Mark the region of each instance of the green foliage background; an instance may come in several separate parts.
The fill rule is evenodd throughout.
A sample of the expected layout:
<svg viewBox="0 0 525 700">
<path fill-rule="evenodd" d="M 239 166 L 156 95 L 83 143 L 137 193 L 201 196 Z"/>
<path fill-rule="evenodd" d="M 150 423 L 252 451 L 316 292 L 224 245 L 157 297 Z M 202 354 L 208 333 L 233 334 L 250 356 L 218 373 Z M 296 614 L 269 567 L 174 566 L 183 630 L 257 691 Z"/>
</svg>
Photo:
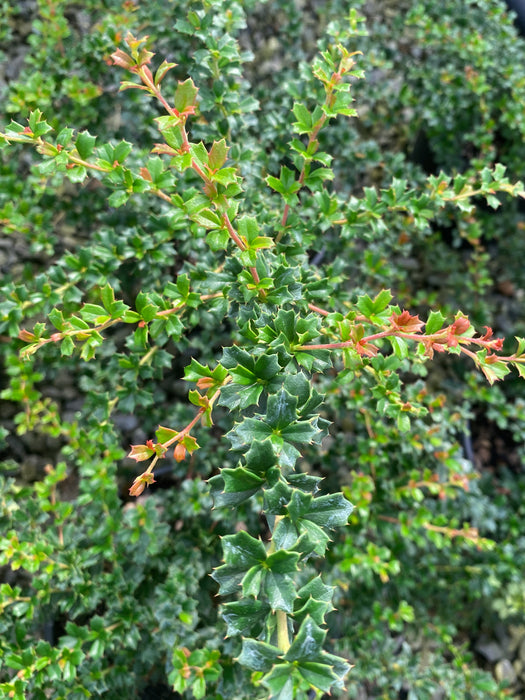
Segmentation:
<svg viewBox="0 0 525 700">
<path fill-rule="evenodd" d="M 156 697 L 263 698 L 266 692 L 236 659 L 242 651 L 240 635 L 227 636 L 211 571 L 222 564 L 220 538 L 242 529 L 266 535 L 260 500 L 214 509 L 207 480 L 232 461 L 226 434 L 234 425 L 225 407 L 214 413 L 214 427 L 199 432 L 200 450 L 184 463 L 167 458 L 148 496 L 132 502 L 126 493 L 137 471 L 126 456 L 130 443 L 145 441 L 161 425 L 183 426 L 194 416 L 183 377 L 191 358 L 212 365 L 236 337 L 224 297 L 187 310 L 184 336 L 176 325 L 151 330 L 155 349 L 146 353 L 144 331 L 112 327 L 90 361 L 52 344 L 23 360 L 18 335 L 58 306 L 68 316 L 86 303 L 100 304 L 100 292 L 108 283 L 125 303 L 144 312 L 163 295 L 175 295 L 174 276 L 186 273 L 195 288 L 220 291 L 228 280 L 203 238 L 179 211 L 139 193 L 129 199 L 117 190 L 110 199 L 96 177 L 82 182 L 37 167 L 40 155 L 16 144 L 0 160 L 0 221 L 4 236 L 0 306 L 2 407 L 0 689 L 13 698 Z M 321 150 L 333 155 L 334 179 L 328 191 L 305 191 L 288 221 L 296 236 L 286 255 L 309 272 L 309 292 L 321 306 L 333 311 L 363 295 L 391 289 L 397 304 L 415 313 L 463 311 L 479 327 L 490 325 L 498 336 L 525 336 L 523 313 L 524 214 L 518 200 L 500 194 L 428 215 L 418 194 L 439 171 L 468 178 L 499 161 L 512 182 L 525 179 L 525 42 L 518 37 L 502 2 L 416 2 L 198 2 L 45 2 L 1 3 L 2 132 L 11 119 L 24 124 L 31 110 L 40 109 L 51 126 L 96 134 L 100 142 L 132 141 L 131 166 L 141 167 L 157 139 L 158 107 L 136 90 L 118 92 L 122 74 L 108 59 L 128 32 L 148 36 L 157 57 L 176 62 L 175 79 L 191 76 L 200 90 L 199 115 L 191 127 L 193 141 L 226 138 L 244 179 L 244 209 L 269 228 L 283 204 L 265 181 L 294 165 L 290 149 L 293 99 L 315 104 L 320 94 L 306 69 L 330 33 L 336 37 L 353 7 L 367 17 L 351 41 L 367 78 L 351 86 L 359 119 L 340 118 L 321 134 Z M 476 639 L 503 625 L 524 624 L 523 437 L 525 414 L 522 385 L 515 379 L 490 388 L 462 359 L 448 358 L 431 365 L 396 365 L 405 380 L 404 398 L 427 409 L 412 417 L 409 430 L 377 409 L 381 388 L 366 371 L 335 381 L 328 371 L 316 374 L 316 388 L 329 396 L 322 417 L 331 422 L 328 438 L 302 452 L 302 470 L 323 478 L 323 493 L 342 492 L 355 506 L 347 527 L 336 534 L 322 567 L 325 583 L 336 586 L 335 610 L 328 616 L 330 648 L 355 665 L 337 698 L 519 698 L 519 684 L 507 691 L 471 652 Z M 483 432 L 505 447 L 482 459 L 469 451 Z M 342 227 L 332 220 L 333 192 L 346 201 Z M 196 188 L 190 173 L 181 177 L 180 190 Z M 461 535 L 465 522 L 477 536 Z"/>
</svg>

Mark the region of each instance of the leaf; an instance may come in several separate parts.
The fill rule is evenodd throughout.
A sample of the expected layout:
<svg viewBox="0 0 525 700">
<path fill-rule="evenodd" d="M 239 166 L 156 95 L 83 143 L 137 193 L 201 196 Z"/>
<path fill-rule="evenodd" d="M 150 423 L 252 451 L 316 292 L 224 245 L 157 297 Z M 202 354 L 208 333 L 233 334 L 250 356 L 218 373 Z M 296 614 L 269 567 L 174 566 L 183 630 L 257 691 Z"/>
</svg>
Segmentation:
<svg viewBox="0 0 525 700">
<path fill-rule="evenodd" d="M 277 574 L 294 574 L 298 569 L 299 554 L 295 552 L 291 552 L 283 550 L 278 550 L 267 557 L 265 564 L 266 568 Z"/>
<path fill-rule="evenodd" d="M 110 207 L 118 208 L 128 201 L 130 194 L 123 190 L 119 190 L 112 193 L 108 198 L 108 203 Z"/>
<path fill-rule="evenodd" d="M 293 522 L 297 521 L 307 513 L 311 505 L 313 498 L 312 494 L 295 489 L 292 494 L 289 502 L 287 506 L 287 510 Z"/>
<path fill-rule="evenodd" d="M 225 187 L 238 182 L 237 169 L 236 167 L 225 167 L 215 172 L 210 176 L 213 181 L 218 182 Z M 235 195 L 233 191 L 228 190 L 229 196 Z"/>
<path fill-rule="evenodd" d="M 289 517 L 283 517 L 278 522 L 272 534 L 272 540 L 279 549 L 293 549 L 299 537 L 299 533 L 297 527 L 292 522 Z M 283 509 L 283 505 L 278 501 L 266 501 L 266 512 L 269 514 L 279 514 Z M 271 495 L 276 495 L 275 493 Z"/>
<path fill-rule="evenodd" d="M 257 598 L 259 595 L 261 590 L 261 586 L 265 577 L 265 572 L 261 565 L 255 565 L 249 569 L 243 578 L 242 583 L 242 591 L 244 597 L 252 597 Z"/>
<path fill-rule="evenodd" d="M 272 441 L 278 459 L 278 463 L 284 470 L 290 470 L 294 468 L 297 461 L 301 456 L 300 452 L 292 445 L 286 442 L 281 438 L 275 437 Z"/>
<path fill-rule="evenodd" d="M 317 625 L 312 619 L 307 617 L 302 623 L 285 657 L 286 661 L 308 661 L 312 659 L 321 652 L 323 643 L 327 633 Z"/>
<path fill-rule="evenodd" d="M 194 681 L 191 688 L 193 695 L 196 700 L 201 700 L 205 697 L 206 689 L 206 682 L 204 678 L 198 676 Z"/>
<path fill-rule="evenodd" d="M 392 346 L 395 356 L 400 359 L 404 359 L 408 358 L 409 354 L 409 350 L 407 342 L 402 338 L 392 336 L 388 338 Z"/>
<path fill-rule="evenodd" d="M 220 141 L 214 141 L 211 148 L 209 152 L 209 158 L 208 162 L 210 169 L 215 170 L 222 168 L 227 159 L 228 149 L 225 139 L 221 139 Z"/>
<path fill-rule="evenodd" d="M 259 233 L 259 226 L 256 219 L 250 216 L 243 216 L 239 218 L 237 223 L 238 227 L 238 231 L 239 235 L 246 239 L 247 243 L 250 244 L 258 237 Z"/>
<path fill-rule="evenodd" d="M 329 693 L 331 688 L 338 679 L 332 670 L 331 665 L 310 661 L 302 661 L 299 666 L 299 671 L 302 677 L 310 684 L 317 689 L 325 693 Z"/>
<path fill-rule="evenodd" d="M 31 112 L 28 120 L 29 126 L 32 132 L 34 137 L 40 137 L 52 130 L 52 128 L 46 121 L 42 119 L 42 112 L 37 109 Z"/>
<path fill-rule="evenodd" d="M 176 435 L 177 435 L 179 431 L 164 427 L 159 425 L 159 426 L 155 433 L 156 437 L 158 443 L 164 443 L 171 439 Z"/>
<path fill-rule="evenodd" d="M 222 383 L 228 374 L 228 370 L 219 363 L 213 370 L 206 365 L 202 365 L 196 360 L 192 358 L 190 365 L 186 366 L 184 372 L 184 379 L 187 381 L 196 382 L 201 378 L 211 378 L 220 385 Z"/>
<path fill-rule="evenodd" d="M 210 487 L 210 494 L 216 508 L 221 507 L 235 507 L 247 500 L 253 495 L 254 491 L 240 492 L 226 493 L 224 490 L 224 478 L 219 474 L 209 479 L 208 483 Z"/>
<path fill-rule="evenodd" d="M 108 282 L 101 290 L 101 296 L 104 307 L 110 313 L 111 306 L 115 301 L 114 290 Z"/>
<path fill-rule="evenodd" d="M 245 531 L 241 531 L 234 535 L 225 536 L 222 540 L 225 561 L 228 565 L 239 567 L 246 570 L 255 564 L 266 560 L 266 550 L 264 544 L 259 540 L 254 538 Z"/>
<path fill-rule="evenodd" d="M 285 379 L 284 388 L 290 393 L 297 397 L 299 405 L 303 408 L 310 398 L 312 394 L 312 387 L 310 382 L 306 376 L 301 372 L 297 372 L 296 374 L 288 374 Z M 317 396 L 321 396 L 318 393 Z"/>
<path fill-rule="evenodd" d="M 228 603 L 223 606 L 222 615 L 228 626 L 227 635 L 240 634 L 247 636 L 256 637 L 261 633 L 264 627 L 264 621 L 270 613 L 270 606 L 265 602 L 259 600 L 245 599 L 241 601 Z"/>
<path fill-rule="evenodd" d="M 158 86 L 162 80 L 169 70 L 177 66 L 177 63 L 171 63 L 164 60 L 157 70 L 155 74 L 154 81 L 155 86 Z"/>
<path fill-rule="evenodd" d="M 429 315 L 426 324 L 425 328 L 425 332 L 427 335 L 431 335 L 442 329 L 445 319 L 445 318 L 440 311 L 432 311 Z"/>
<path fill-rule="evenodd" d="M 293 113 L 297 120 L 298 121 L 293 123 L 294 131 L 299 134 L 311 132 L 313 127 L 313 120 L 311 114 L 304 104 L 297 102 L 295 102 L 292 108 Z"/>
<path fill-rule="evenodd" d="M 480 365 L 482 371 L 486 377 L 490 384 L 492 384 L 496 381 L 503 379 L 510 371 L 507 365 L 503 362 L 498 362 L 489 364 L 485 363 Z"/>
<path fill-rule="evenodd" d="M 66 146 L 71 142 L 74 132 L 72 128 L 64 127 L 57 135 L 56 139 L 56 143 L 64 148 Z"/>
<path fill-rule="evenodd" d="M 264 642 L 248 639 L 243 639 L 242 650 L 237 660 L 241 664 L 255 671 L 260 671 L 264 672 L 269 671 L 280 656 L 282 652 L 278 648 Z"/>
<path fill-rule="evenodd" d="M 315 552 L 318 556 L 324 556 L 330 540 L 329 536 L 321 527 L 306 519 L 301 519 L 298 524 L 301 535 L 301 550 L 305 553 Z"/>
<path fill-rule="evenodd" d="M 113 156 L 113 161 L 117 161 L 117 163 L 121 164 L 129 154 L 133 148 L 133 144 L 123 140 L 121 140 L 114 149 Z"/>
<path fill-rule="evenodd" d="M 149 447 L 145 445 L 132 445 L 131 450 L 127 457 L 133 459 L 138 462 L 147 460 L 151 458 L 155 453 L 154 449 Z"/>
<path fill-rule="evenodd" d="M 83 131 L 78 134 L 75 142 L 75 146 L 82 160 L 87 160 L 92 153 L 93 153 L 97 137 L 92 135 L 87 131 Z"/>
<path fill-rule="evenodd" d="M 206 237 L 206 242 L 212 251 L 226 250 L 227 249 L 230 238 L 228 230 L 224 228 L 216 229 L 209 232 Z M 201 225 L 205 225 L 200 220 Z"/>
<path fill-rule="evenodd" d="M 75 316 L 71 316 L 68 320 L 70 325 L 75 329 L 80 330 L 84 330 L 89 329 L 89 325 L 87 322 L 80 318 Z"/>
<path fill-rule="evenodd" d="M 269 514 L 276 515 L 284 515 L 286 507 L 291 498 L 292 490 L 288 484 L 283 480 L 280 469 L 277 469 L 277 478 L 273 486 L 265 488 L 264 493 L 265 505 L 265 509 Z M 269 473 L 268 477 L 270 481 L 271 475 Z M 284 521 L 280 520 L 279 523 Z M 277 529 L 278 525 L 274 528 Z"/>
<path fill-rule="evenodd" d="M 400 411 L 397 417 L 397 428 L 401 433 L 405 433 L 409 431 L 411 424 L 410 417 L 407 412 Z"/>
<path fill-rule="evenodd" d="M 357 307 L 366 318 L 372 318 L 376 316 L 386 309 L 392 298 L 391 290 L 383 290 L 372 300 L 367 294 L 359 298 L 356 304 Z"/>
<path fill-rule="evenodd" d="M 188 108 L 195 107 L 198 90 L 195 86 L 192 79 L 188 78 L 186 81 L 178 83 L 174 98 L 174 105 L 176 110 L 180 113 L 185 112 Z"/>
<path fill-rule="evenodd" d="M 71 336 L 65 336 L 62 341 L 60 345 L 60 351 L 62 356 L 71 356 L 74 350 L 74 342 Z"/>
<path fill-rule="evenodd" d="M 102 306 L 88 303 L 83 305 L 80 311 L 80 315 L 84 321 L 100 324 L 105 322 L 110 319 L 110 317 L 107 312 Z"/>
<path fill-rule="evenodd" d="M 321 436 L 321 432 L 314 424 L 314 420 L 310 421 L 297 421 L 285 427 L 281 431 L 281 436 L 289 442 L 298 443 L 306 443 L 310 444 L 317 441 L 313 439 Z"/>
<path fill-rule="evenodd" d="M 218 404 L 226 407 L 231 411 L 237 408 L 244 409 L 253 404 L 257 404 L 260 396 L 263 390 L 263 386 L 259 385 L 243 386 L 235 383 L 227 385 L 222 389 Z"/>
<path fill-rule="evenodd" d="M 137 296 L 135 301 L 135 305 L 136 309 L 140 316 L 142 320 L 148 323 L 154 319 L 159 309 L 156 305 L 152 303 L 148 295 L 140 291 Z"/>
<path fill-rule="evenodd" d="M 283 195 L 295 195 L 301 188 L 301 184 L 297 181 L 295 172 L 285 166 L 281 166 L 280 176 L 279 179 L 269 175 L 266 179 L 267 184 L 273 189 Z"/>
<path fill-rule="evenodd" d="M 275 429 L 280 431 L 296 421 L 297 415 L 297 398 L 283 389 L 276 394 L 269 395 L 266 416 L 266 421 Z"/>
<path fill-rule="evenodd" d="M 516 363 L 514 366 L 516 367 L 516 371 L 517 370 L 520 377 L 525 379 L 525 366 L 522 364 Z"/>
<path fill-rule="evenodd" d="M 303 606 L 299 608 L 295 604 L 294 609 L 294 619 L 299 625 L 307 616 L 310 617 L 320 626 L 325 624 L 325 618 L 328 613 L 334 610 L 332 605 L 323 601 L 319 601 L 309 598 Z"/>
<path fill-rule="evenodd" d="M 289 664 L 276 664 L 268 675 L 263 678 L 263 683 L 269 688 L 271 695 L 271 700 L 296 700 L 296 695 L 294 689 L 294 679 L 295 669 Z"/>
<path fill-rule="evenodd" d="M 229 595 L 237 592 L 239 589 L 246 572 L 244 569 L 240 569 L 225 565 L 217 567 L 210 576 L 218 583 L 220 588 L 219 593 L 222 595 Z"/>
<path fill-rule="evenodd" d="M 262 441 L 254 440 L 250 446 L 244 457 L 248 468 L 253 472 L 259 474 L 265 474 L 271 467 L 275 466 L 277 460 L 271 444 L 269 441 Z"/>
<path fill-rule="evenodd" d="M 226 493 L 245 492 L 251 491 L 251 493 L 255 493 L 265 481 L 264 479 L 248 470 L 243 467 L 239 467 L 235 469 L 225 468 L 221 469 L 221 475 L 224 480 L 224 490 Z"/>
<path fill-rule="evenodd" d="M 82 183 L 87 176 L 87 169 L 82 166 L 77 166 L 73 168 L 66 171 L 66 175 L 71 182 L 76 183 Z"/>
<path fill-rule="evenodd" d="M 284 574 L 276 574 L 271 571 L 267 571 L 264 583 L 264 590 L 268 598 L 270 605 L 273 610 L 281 610 L 290 614 L 293 610 L 293 605 L 296 598 L 296 592 L 294 583 L 292 578 Z"/>
<path fill-rule="evenodd" d="M 331 603 L 333 597 L 334 587 L 324 583 L 320 575 L 313 579 L 312 579 L 299 590 L 298 595 L 305 600 L 311 597 L 316 600 Z"/>
<path fill-rule="evenodd" d="M 273 432 L 272 428 L 264 421 L 253 418 L 245 418 L 242 422 L 236 425 L 233 430 L 227 434 L 232 444 L 232 449 L 242 449 L 253 442 L 254 440 L 263 441 L 271 436 Z"/>
</svg>

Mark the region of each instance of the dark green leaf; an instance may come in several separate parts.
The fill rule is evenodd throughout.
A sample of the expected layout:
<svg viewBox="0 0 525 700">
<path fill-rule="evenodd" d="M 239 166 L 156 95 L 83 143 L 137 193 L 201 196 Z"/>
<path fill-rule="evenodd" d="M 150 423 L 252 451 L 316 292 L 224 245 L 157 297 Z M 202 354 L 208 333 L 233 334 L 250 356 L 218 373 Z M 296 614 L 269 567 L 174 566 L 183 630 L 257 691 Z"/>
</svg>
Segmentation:
<svg viewBox="0 0 525 700">
<path fill-rule="evenodd" d="M 297 572 L 299 556 L 297 553 L 283 550 L 278 550 L 267 557 L 265 565 L 266 567 L 276 574 L 285 574 Z"/>
<path fill-rule="evenodd" d="M 215 507 L 235 507 L 241 503 L 249 499 L 255 492 L 253 489 L 245 492 L 237 492 L 227 493 L 223 490 L 225 486 L 223 477 L 221 475 L 217 475 L 207 480 L 210 487 L 210 493 Z"/>
<path fill-rule="evenodd" d="M 311 505 L 314 496 L 310 493 L 306 493 L 296 489 L 292 493 L 290 501 L 287 507 L 287 510 L 293 522 L 297 521 L 307 513 Z"/>
<path fill-rule="evenodd" d="M 260 487 L 264 483 L 264 479 L 242 467 L 234 469 L 225 468 L 221 470 L 221 475 L 224 480 L 224 491 L 228 493 L 243 492 L 252 491 L 254 494 Z"/>
<path fill-rule="evenodd" d="M 237 408 L 244 409 L 251 405 L 257 404 L 260 396 L 263 390 L 262 386 L 255 384 L 248 387 L 237 384 L 228 384 L 221 390 L 221 394 L 218 403 L 223 406 L 227 407 L 230 411 Z"/>
<path fill-rule="evenodd" d="M 329 693 L 330 689 L 338 679 L 336 675 L 334 674 L 330 665 L 311 661 L 302 661 L 299 666 L 299 671 L 302 677 L 315 688 L 325 693 Z"/>
<path fill-rule="evenodd" d="M 266 421 L 276 430 L 282 431 L 282 429 L 288 426 L 296 421 L 297 415 L 297 397 L 293 396 L 283 389 L 276 394 L 269 396 L 266 417 Z"/>
<path fill-rule="evenodd" d="M 294 688 L 294 667 L 290 664 L 276 664 L 268 675 L 264 677 L 263 681 L 270 691 L 270 696 L 271 700 L 296 700 L 297 697 Z"/>
<path fill-rule="evenodd" d="M 266 672 L 270 670 L 281 654 L 278 648 L 266 643 L 249 639 L 244 639 L 241 653 L 238 658 L 239 663 L 255 671 L 261 671 Z"/>
<path fill-rule="evenodd" d="M 222 615 L 228 626 L 227 634 L 230 636 L 234 634 L 241 634 L 247 636 L 257 637 L 263 629 L 265 619 L 270 613 L 270 606 L 266 603 L 259 600 L 246 599 L 241 601 L 228 603 L 224 605 Z"/>
<path fill-rule="evenodd" d="M 279 515 L 285 513 L 285 508 L 291 496 L 292 491 L 289 486 L 280 480 L 271 488 L 265 489 L 264 493 L 265 501 L 265 508 L 271 515 Z"/>
<path fill-rule="evenodd" d="M 326 631 L 322 630 L 312 619 L 307 617 L 302 623 L 285 657 L 286 661 L 309 661 L 321 652 L 323 643 L 326 636 Z"/>
<path fill-rule="evenodd" d="M 293 605 L 297 595 L 292 578 L 284 574 L 275 574 L 270 571 L 266 573 L 264 584 L 264 589 L 271 607 L 274 610 L 282 610 L 289 613 L 293 612 Z"/>
<path fill-rule="evenodd" d="M 352 504 L 340 493 L 321 496 L 314 499 L 304 517 L 322 527 L 332 529 L 346 525 L 353 508 Z"/>
<path fill-rule="evenodd" d="M 277 460 L 271 444 L 268 440 L 263 442 L 255 440 L 252 443 L 249 449 L 244 456 L 247 466 L 252 472 L 260 474 L 265 474 L 269 468 L 276 464 Z"/>
<path fill-rule="evenodd" d="M 244 598 L 251 597 L 257 598 L 259 595 L 261 590 L 261 586 L 265 577 L 265 572 L 261 565 L 255 565 L 248 570 L 242 580 L 242 590 Z"/>
<path fill-rule="evenodd" d="M 279 520 L 272 534 L 272 540 L 275 544 L 275 546 L 281 549 L 290 549 L 294 548 L 299 536 L 297 528 L 287 516 Z M 281 509 L 275 508 L 270 508 L 268 505 L 267 512 L 274 513 L 279 511 Z"/>
<path fill-rule="evenodd" d="M 266 559 L 266 550 L 264 544 L 259 540 L 254 538 L 245 531 L 241 531 L 234 535 L 225 536 L 222 540 L 225 562 L 229 565 L 245 569 L 249 568 L 255 564 Z"/>
</svg>

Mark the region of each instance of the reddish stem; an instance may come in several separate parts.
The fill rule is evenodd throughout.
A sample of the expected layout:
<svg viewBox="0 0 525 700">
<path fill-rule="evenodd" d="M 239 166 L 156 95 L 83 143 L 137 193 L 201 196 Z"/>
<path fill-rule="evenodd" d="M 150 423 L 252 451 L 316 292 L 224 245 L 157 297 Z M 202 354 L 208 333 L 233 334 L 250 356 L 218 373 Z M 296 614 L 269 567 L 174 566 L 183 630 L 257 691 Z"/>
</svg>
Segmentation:
<svg viewBox="0 0 525 700">
<path fill-rule="evenodd" d="M 325 310 L 310 303 L 309 302 L 308 307 L 310 310 L 325 316 L 329 315 L 330 312 Z"/>
</svg>

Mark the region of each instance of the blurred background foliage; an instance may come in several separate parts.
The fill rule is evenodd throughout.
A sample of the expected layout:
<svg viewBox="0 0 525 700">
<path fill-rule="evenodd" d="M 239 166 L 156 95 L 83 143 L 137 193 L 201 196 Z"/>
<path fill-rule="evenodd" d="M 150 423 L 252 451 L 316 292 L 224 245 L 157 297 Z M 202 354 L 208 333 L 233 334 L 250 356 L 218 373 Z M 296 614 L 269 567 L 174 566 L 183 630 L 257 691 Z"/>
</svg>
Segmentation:
<svg viewBox="0 0 525 700">
<path fill-rule="evenodd" d="M 157 425 L 184 425 L 192 416 L 181 377 L 191 357 L 210 363 L 231 340 L 231 329 L 220 308 L 193 310 L 186 320 L 191 330 L 179 341 L 157 338 L 158 349 L 143 363 L 139 339 L 116 326 L 89 364 L 49 346 L 22 363 L 18 331 L 44 318 L 54 304 L 73 312 L 108 282 L 132 306 L 139 291 L 159 292 L 182 270 L 196 280 L 213 266 L 213 255 L 182 217 L 163 204 L 138 195 L 122 208 L 109 208 L 101 182 L 94 178 L 80 185 L 55 175 L 45 179 L 32 167 L 39 155 L 19 147 L 0 160 L 0 271 L 1 398 L 0 687 L 14 698 L 165 697 L 249 698 L 256 694 L 238 663 L 239 639 L 226 639 L 210 570 L 220 562 L 219 538 L 242 522 L 263 532 L 257 500 L 232 512 L 212 508 L 206 480 L 230 459 L 223 436 L 231 424 L 219 411 L 213 429 L 200 435 L 201 448 L 188 464 L 165 460 L 155 489 L 134 503 L 126 496 L 136 466 L 124 457 L 129 445 L 150 438 Z M 335 36 L 353 7 L 366 17 L 354 39 L 366 77 L 352 87 L 359 119 L 339 120 L 322 134 L 322 149 L 334 155 L 334 190 L 347 197 L 346 225 L 330 227 L 318 212 L 329 209 L 330 201 L 304 193 L 296 220 L 298 256 L 307 254 L 319 268 L 319 304 L 337 308 L 358 293 L 391 289 L 399 306 L 425 314 L 430 307 L 450 314 L 460 307 L 479 327 L 490 325 L 499 336 L 525 335 L 523 307 L 524 212 L 518 201 L 502 197 L 498 210 L 479 200 L 474 211 L 449 208 L 436 218 L 418 217 L 396 197 L 396 183 L 424 191 L 427 175 L 472 173 L 501 161 L 512 180 L 525 178 L 525 46 L 503 1 L 389 0 L 149 1 L 4 0 L 0 5 L 0 128 L 40 108 L 51 125 L 89 131 L 103 142 L 125 139 L 138 145 L 129 157 L 141 163 L 155 142 L 157 106 L 136 91 L 119 92 L 121 74 L 108 59 L 127 32 L 148 36 L 158 58 L 177 62 L 176 78 L 191 76 L 200 88 L 200 115 L 192 127 L 193 140 L 226 137 L 245 180 L 245 208 L 269 223 L 279 204 L 263 180 L 289 162 L 293 99 L 316 101 L 306 68 L 330 31 Z M 372 381 L 364 374 L 343 392 L 328 373 L 316 380 L 330 398 L 325 415 L 333 424 L 321 450 L 303 455 L 304 468 L 324 477 L 328 488 L 341 489 L 356 507 L 347 530 L 335 540 L 324 575 L 340 592 L 330 623 L 332 647 L 355 664 L 342 697 L 424 700 L 524 697 L 525 648 L 523 388 L 516 379 L 491 388 L 465 364 L 446 359 L 415 376 L 406 373 L 407 393 L 430 410 L 404 434 L 376 412 Z M 181 686 L 181 667 L 192 650 L 191 671 Z M 466 522 L 480 537 L 460 534 Z"/>
</svg>

